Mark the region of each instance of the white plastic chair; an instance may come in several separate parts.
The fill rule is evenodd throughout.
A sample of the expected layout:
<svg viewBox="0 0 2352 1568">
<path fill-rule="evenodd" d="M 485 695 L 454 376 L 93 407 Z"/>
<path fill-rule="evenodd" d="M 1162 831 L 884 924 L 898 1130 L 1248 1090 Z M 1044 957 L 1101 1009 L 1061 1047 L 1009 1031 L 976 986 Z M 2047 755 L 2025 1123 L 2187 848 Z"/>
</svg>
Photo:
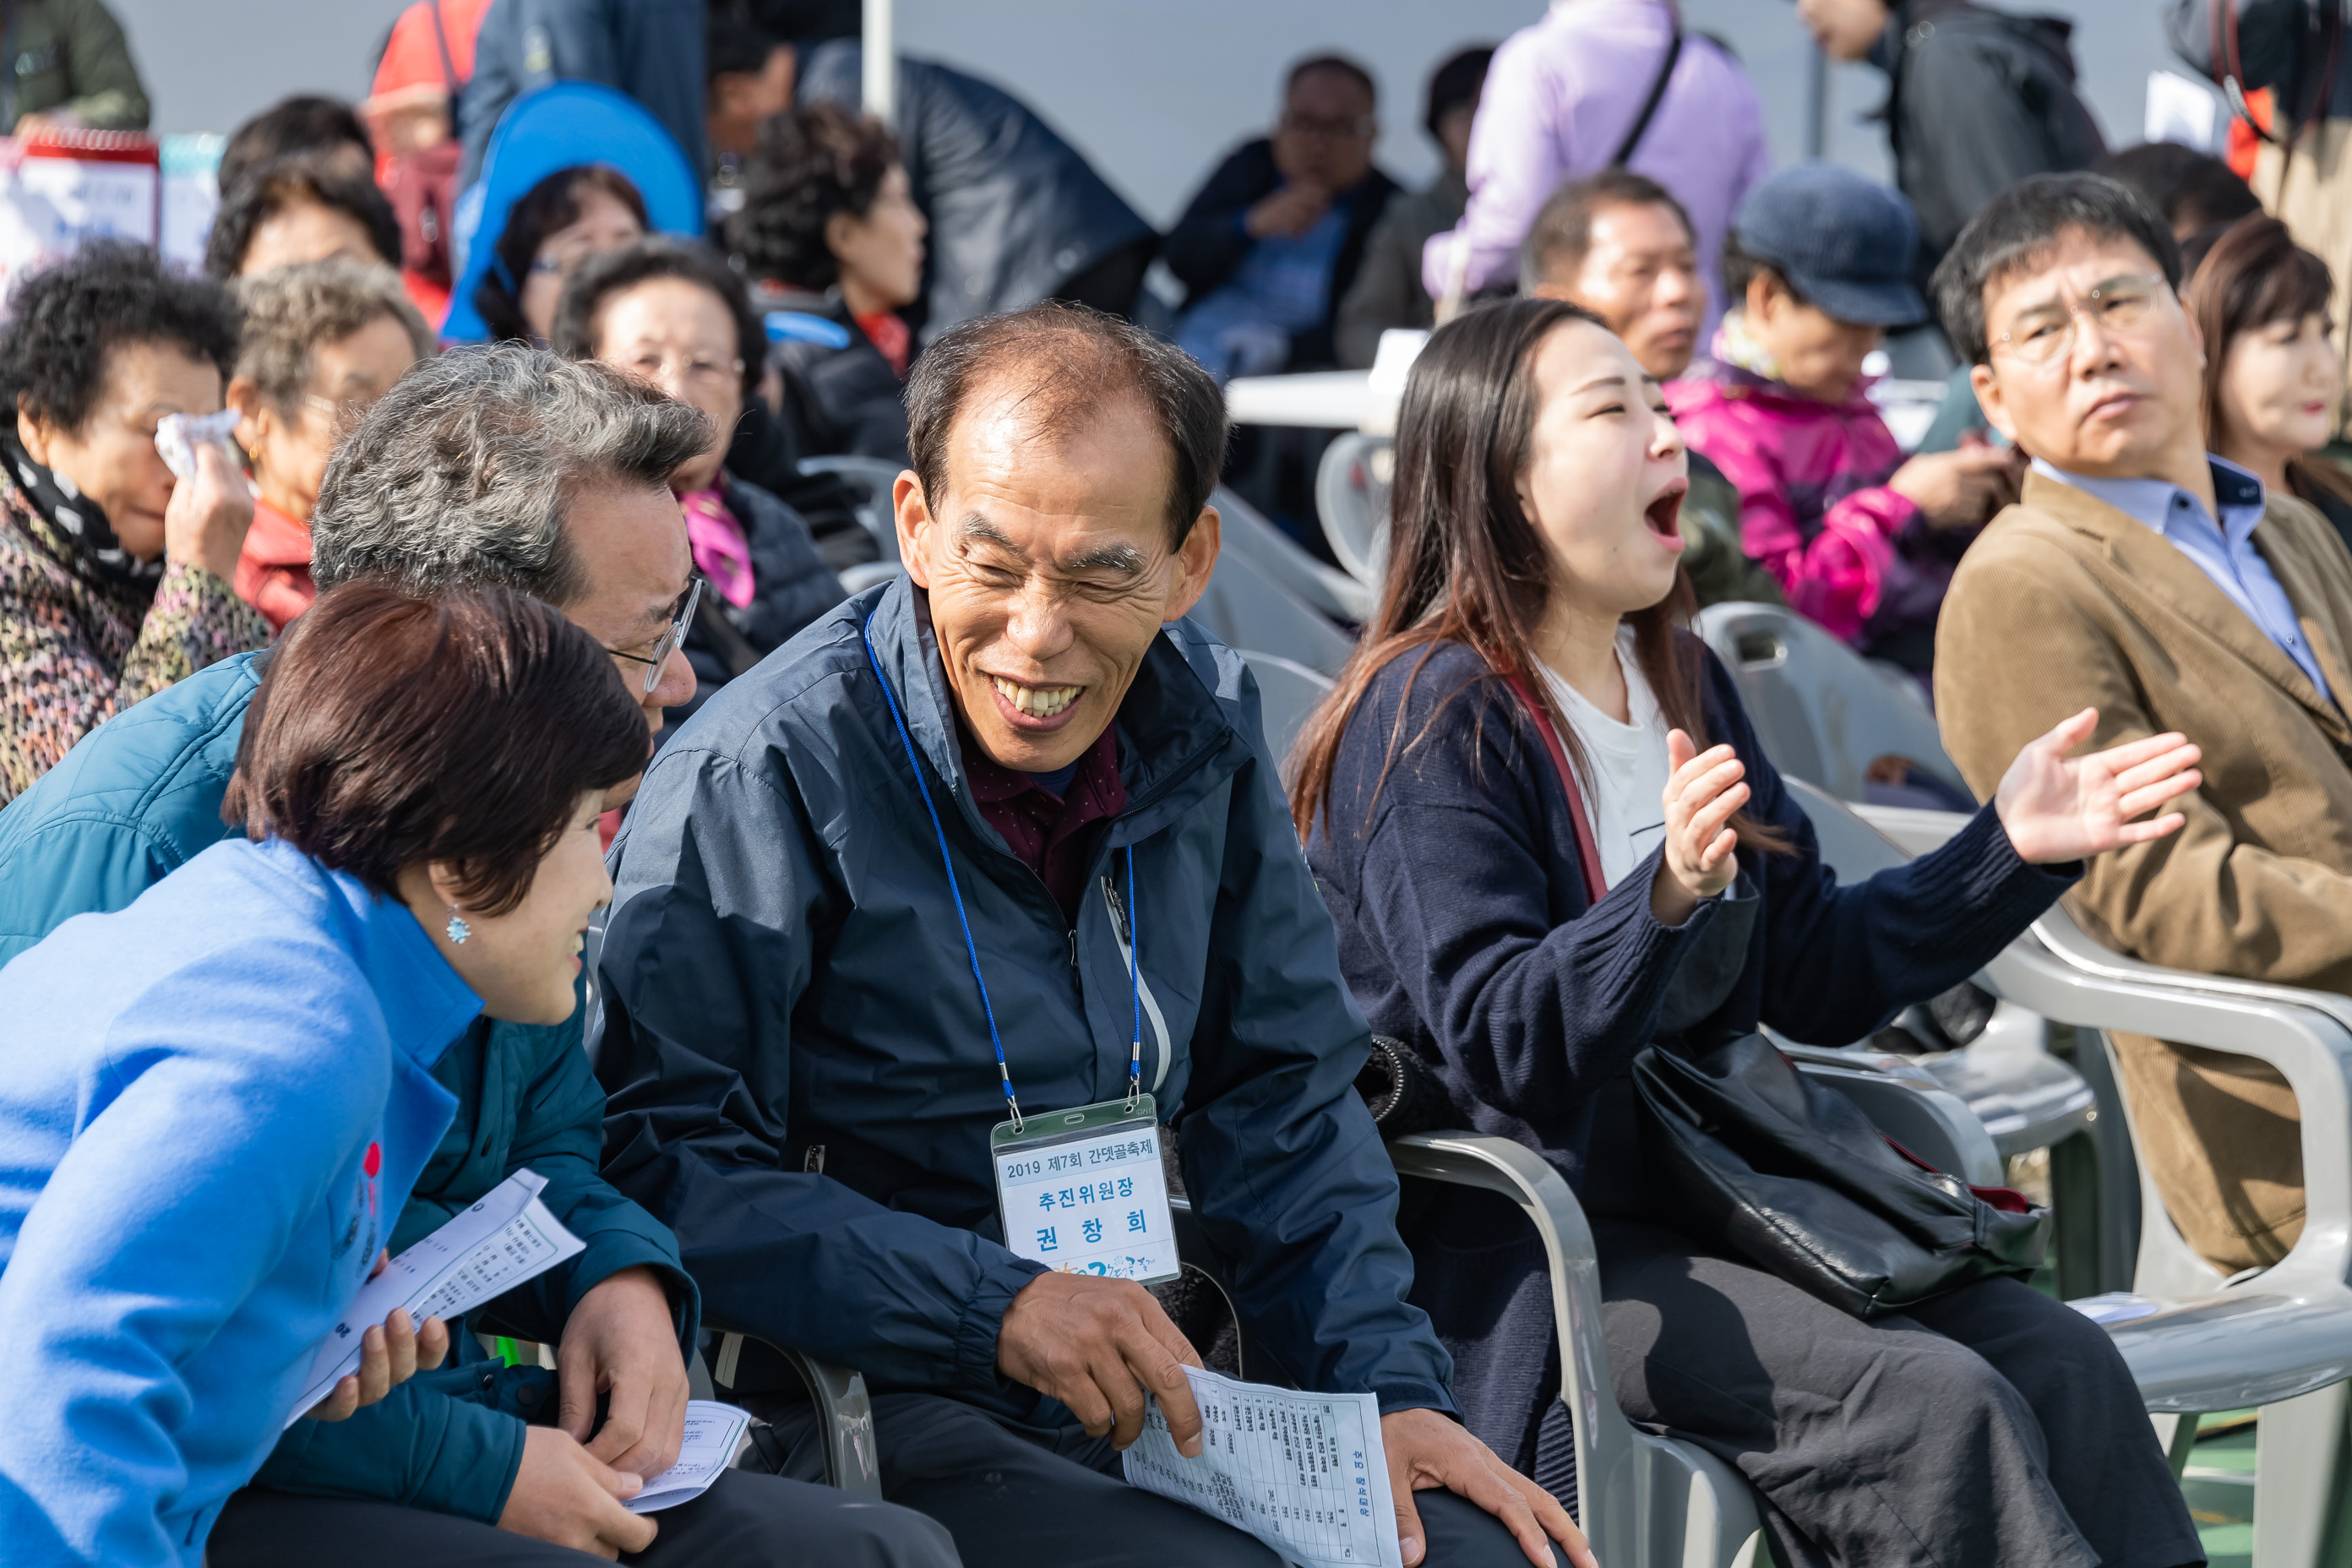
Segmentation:
<svg viewBox="0 0 2352 1568">
<path fill-rule="evenodd" d="M 1729 602 L 1706 607 L 1695 619 L 1697 632 L 1730 672 L 1766 752 L 1780 772 L 1818 785 L 1840 800 L 1860 803 L 1870 800 L 1868 772 L 1874 760 L 1890 754 L 1906 760 L 1964 799 L 1970 798 L 1966 781 L 1944 750 L 1933 714 L 1917 685 L 1906 675 L 1869 661 L 1805 617 L 1783 606 Z"/>
<path fill-rule="evenodd" d="M 1328 676 L 1336 676 L 1352 650 L 1354 641 L 1346 628 L 1370 616 L 1372 595 L 1362 584 L 1314 559 L 1231 490 L 1221 487 L 1211 498 L 1221 517 L 1221 553 L 1211 582 L 1188 617 L 1230 647 L 1253 648 Z"/>
<path fill-rule="evenodd" d="M 1385 569 L 1393 461 L 1391 438 L 1352 432 L 1335 437 L 1319 461 L 1315 488 L 1317 509 L 1326 539 L 1340 565 L 1356 579 L 1377 592 Z"/>
<path fill-rule="evenodd" d="M 1286 761 L 1303 722 L 1334 687 L 1331 678 L 1287 658 L 1257 651 L 1237 650 L 1250 668 L 1259 688 L 1263 724 L 1266 741 L 1278 763 Z"/>
<path fill-rule="evenodd" d="M 2276 1067 L 2298 1100 L 2306 1198 L 2305 1226 L 2289 1255 L 2269 1269 L 2231 1284 L 2190 1249 L 2170 1220 L 2145 1161 L 2134 1161 L 2139 1185 L 2135 1292 L 2166 1303 L 2157 1314 L 2109 1326 L 2178 1464 L 2185 1461 L 2199 1414 L 2258 1406 L 2254 1562 L 2257 1568 L 2333 1568 L 2352 1554 L 2352 1000 L 2336 994 L 2174 971 L 2114 954 L 2092 941 L 2063 909 L 2053 909 L 1983 971 L 1979 980 L 1998 995 L 2050 1020 L 2096 1032 L 2113 1105 L 2129 1131 L 2132 1115 L 2104 1032 L 2118 1029 L 2252 1057 Z M 1845 876 L 1871 817 L 1884 824 L 1881 855 L 1926 852 L 1967 820 L 1956 814 L 1851 812 L 1816 792 L 1794 786 L 1822 839 L 1825 857 Z"/>
</svg>

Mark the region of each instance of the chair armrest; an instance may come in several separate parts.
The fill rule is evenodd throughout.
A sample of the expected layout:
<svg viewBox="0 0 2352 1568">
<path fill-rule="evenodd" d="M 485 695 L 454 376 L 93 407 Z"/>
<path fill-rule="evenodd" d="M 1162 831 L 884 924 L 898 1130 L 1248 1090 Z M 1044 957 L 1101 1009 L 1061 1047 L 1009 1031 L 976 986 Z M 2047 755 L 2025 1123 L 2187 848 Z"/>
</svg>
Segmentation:
<svg viewBox="0 0 2352 1568">
<path fill-rule="evenodd" d="M 2341 1285 L 2352 1271 L 2352 1001 L 2328 994 L 2168 970 L 2114 954 L 2092 941 L 2062 909 L 2053 909 L 1986 967 L 1983 979 L 1995 993 L 2057 1022 L 2102 1030 L 2121 1030 L 2251 1057 L 2271 1063 L 2284 1076 L 2299 1105 L 2306 1203 L 2305 1226 L 2294 1249 L 2271 1273 L 2308 1271 Z"/>
<path fill-rule="evenodd" d="M 1633 1429 L 1619 1409 L 1605 1366 L 1599 1265 L 1591 1226 L 1562 1175 L 1538 1155 L 1511 1139 L 1447 1130 L 1403 1135 L 1386 1145 L 1400 1175 L 1490 1190 L 1513 1200 L 1535 1225 L 1546 1252 L 1563 1384 L 1560 1393 L 1573 1418 L 1581 1496 L 1592 1498 L 1605 1494 L 1604 1479 L 1633 1449 Z"/>
<path fill-rule="evenodd" d="M 828 1483 L 842 1490 L 880 1500 L 882 1497 L 869 1397 L 861 1373 L 824 1363 L 772 1341 L 711 1325 L 718 1337 L 718 1351 L 710 1364 L 711 1382 L 719 1392 L 731 1395 L 738 1375 L 740 1358 L 747 1342 L 765 1347 L 791 1367 L 805 1385 L 817 1415 Z"/>
</svg>

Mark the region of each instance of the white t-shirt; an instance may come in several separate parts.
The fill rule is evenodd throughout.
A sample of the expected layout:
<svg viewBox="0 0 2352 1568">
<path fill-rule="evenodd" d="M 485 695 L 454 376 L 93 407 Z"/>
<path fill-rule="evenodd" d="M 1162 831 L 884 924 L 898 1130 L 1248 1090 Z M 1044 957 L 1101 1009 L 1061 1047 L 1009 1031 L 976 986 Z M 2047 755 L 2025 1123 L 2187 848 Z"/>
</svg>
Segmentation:
<svg viewBox="0 0 2352 1568">
<path fill-rule="evenodd" d="M 1612 888 L 1664 839 L 1663 793 L 1670 776 L 1665 725 L 1657 702 L 1635 659 L 1633 629 L 1621 626 L 1615 646 L 1628 689 L 1631 723 L 1621 723 L 1595 706 L 1548 666 L 1541 667 L 1552 696 L 1576 733 L 1592 776 L 1579 779 L 1606 883 Z"/>
</svg>

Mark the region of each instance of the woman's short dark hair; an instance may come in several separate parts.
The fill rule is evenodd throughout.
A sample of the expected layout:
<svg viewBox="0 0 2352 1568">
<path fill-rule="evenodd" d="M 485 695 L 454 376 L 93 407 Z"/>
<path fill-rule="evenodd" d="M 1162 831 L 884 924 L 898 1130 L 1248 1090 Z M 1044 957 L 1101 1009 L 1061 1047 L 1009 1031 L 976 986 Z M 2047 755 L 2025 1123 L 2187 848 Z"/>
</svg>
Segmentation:
<svg viewBox="0 0 2352 1568">
<path fill-rule="evenodd" d="M 743 279 L 705 244 L 653 235 L 624 249 L 591 258 L 570 280 L 559 303 L 551 335 L 551 347 L 571 360 L 592 360 L 597 358 L 602 310 L 611 297 L 644 282 L 669 278 L 701 287 L 718 299 L 734 321 L 744 395 L 755 393 L 766 358 L 764 326 L 751 306 Z"/>
<path fill-rule="evenodd" d="M 509 588 L 463 589 L 423 598 L 376 579 L 331 588 L 292 626 L 247 710 L 222 816 L 256 840 L 275 837 L 389 898 L 404 868 L 425 862 L 453 865 L 463 908 L 493 916 L 511 911 L 528 893 L 539 865 L 589 792 L 608 790 L 644 769 L 650 743 L 643 714 L 595 639 L 546 604 Z"/>
<path fill-rule="evenodd" d="M 2095 174 L 2070 173 L 2029 176 L 1998 194 L 1973 216 L 1937 268 L 1930 286 L 1945 332 L 1961 359 L 1971 365 L 1989 362 L 1985 299 L 1987 291 L 2042 264 L 2069 230 L 2137 244 L 2156 262 L 2169 286 L 2178 289 L 2181 278 L 2179 248 L 2168 225 L 2137 193 L 2116 180 Z"/>
<path fill-rule="evenodd" d="M 396 268 L 403 254 L 398 222 L 388 201 L 370 179 L 343 173 L 319 153 L 286 156 L 260 166 L 226 195 L 208 240 L 205 268 L 213 278 L 226 279 L 239 276 L 255 237 L 266 222 L 290 208 L 308 203 L 348 215 L 364 229 L 380 262 Z"/>
<path fill-rule="evenodd" d="M 282 100 L 240 124 L 230 134 L 216 171 L 217 189 L 231 194 L 254 171 L 282 157 L 332 153 L 348 144 L 373 161 L 373 141 L 349 102 L 325 95 L 298 94 Z"/>
<path fill-rule="evenodd" d="M 773 118 L 761 126 L 758 146 L 743 168 L 745 204 L 729 223 L 729 241 L 751 277 L 813 291 L 824 291 L 838 279 L 838 263 L 825 241 L 825 226 L 836 212 L 862 218 L 871 210 L 889 169 L 900 163 L 899 143 L 879 121 L 822 100 Z"/>
<path fill-rule="evenodd" d="M 947 492 L 946 456 L 955 419 L 968 402 L 982 392 L 1008 385 L 1021 389 L 1023 412 L 1034 428 L 1048 432 L 1073 429 L 1124 396 L 1135 399 L 1149 412 L 1169 442 L 1172 465 L 1167 510 L 1174 545 L 1181 548 L 1219 479 L 1230 431 L 1222 395 L 1213 378 L 1190 354 L 1129 321 L 1087 307 L 1050 300 L 1016 311 L 970 319 L 945 331 L 917 359 L 906 386 L 910 463 L 934 506 Z"/>
<path fill-rule="evenodd" d="M 495 264 L 484 275 L 476 290 L 474 302 L 494 341 L 530 342 L 534 335 L 520 304 L 522 284 L 547 237 L 579 221 L 586 196 L 599 192 L 621 203 L 633 216 L 642 230 L 652 226 L 642 195 L 625 174 L 602 164 L 580 164 L 557 171 L 538 183 L 515 203 L 494 247 Z"/>
<path fill-rule="evenodd" d="M 0 396 L 10 405 L 68 431 L 80 429 L 103 392 L 108 352 L 132 343 L 166 344 L 219 370 L 225 383 L 233 371 L 240 337 L 242 314 L 228 290 L 209 279 L 190 278 L 168 271 L 151 248 L 115 241 L 94 241 L 63 262 L 26 277 L 10 294 L 8 323 L 0 337 Z"/>
</svg>

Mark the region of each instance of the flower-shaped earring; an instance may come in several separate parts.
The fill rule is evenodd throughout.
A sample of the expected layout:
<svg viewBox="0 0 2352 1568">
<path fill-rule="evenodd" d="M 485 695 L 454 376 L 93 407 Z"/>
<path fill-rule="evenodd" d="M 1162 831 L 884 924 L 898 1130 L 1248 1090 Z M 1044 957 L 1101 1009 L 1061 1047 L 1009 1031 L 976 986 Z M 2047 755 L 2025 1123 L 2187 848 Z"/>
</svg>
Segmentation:
<svg viewBox="0 0 2352 1568">
<path fill-rule="evenodd" d="M 469 925 L 459 914 L 457 906 L 450 904 L 449 908 L 449 917 L 444 931 L 447 939 L 453 945 L 463 945 L 472 934 Z"/>
</svg>

